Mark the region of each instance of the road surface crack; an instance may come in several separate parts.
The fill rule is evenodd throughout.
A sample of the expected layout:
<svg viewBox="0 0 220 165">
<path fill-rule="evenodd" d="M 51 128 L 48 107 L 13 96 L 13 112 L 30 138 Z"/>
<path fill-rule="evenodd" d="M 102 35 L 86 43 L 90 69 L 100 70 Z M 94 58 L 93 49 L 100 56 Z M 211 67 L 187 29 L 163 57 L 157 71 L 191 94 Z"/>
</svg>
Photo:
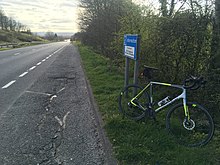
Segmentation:
<svg viewBox="0 0 220 165">
<path fill-rule="evenodd" d="M 56 94 L 51 94 L 48 98 L 47 104 L 45 106 L 46 113 L 43 115 L 38 126 L 38 130 L 41 131 L 43 127 L 46 127 L 46 123 L 48 123 L 48 119 L 51 122 L 55 122 L 56 120 L 57 124 L 58 122 L 56 130 L 53 134 L 50 139 L 50 142 L 41 147 L 39 152 L 44 155 L 47 156 L 38 164 L 40 165 L 44 165 L 53 163 L 56 164 L 61 165 L 63 164 L 62 160 L 58 159 L 58 155 L 59 147 L 60 147 L 62 143 L 64 138 L 63 136 L 63 132 L 66 127 L 66 122 L 67 118 L 70 113 L 70 111 L 66 112 L 62 118 L 59 118 L 56 114 L 55 116 L 55 112 L 53 111 L 55 99 L 58 99 L 61 92 L 65 90 L 65 86 L 56 92 Z"/>
</svg>

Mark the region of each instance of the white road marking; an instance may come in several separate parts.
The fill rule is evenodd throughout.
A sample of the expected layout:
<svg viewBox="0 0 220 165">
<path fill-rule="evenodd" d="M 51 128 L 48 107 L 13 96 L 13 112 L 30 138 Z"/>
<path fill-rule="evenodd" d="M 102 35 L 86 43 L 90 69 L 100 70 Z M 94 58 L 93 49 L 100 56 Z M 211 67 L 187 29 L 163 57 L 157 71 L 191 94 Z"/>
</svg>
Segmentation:
<svg viewBox="0 0 220 165">
<path fill-rule="evenodd" d="M 21 53 L 15 53 L 14 56 L 16 56 L 20 54 Z"/>
<path fill-rule="evenodd" d="M 59 119 L 56 115 L 55 118 L 56 119 L 62 128 L 63 124 L 61 120 L 62 119 Z"/>
<path fill-rule="evenodd" d="M 64 46 L 54 52 L 51 54 L 54 55 L 55 54 L 64 48 L 66 46 Z"/>
<path fill-rule="evenodd" d="M 65 47 L 64 45 L 63 47 L 62 47 L 54 52 L 50 55 L 44 59 L 40 62 L 36 64 L 37 65 L 32 67 L 28 70 L 30 71 L 36 68 L 36 66 L 42 65 L 40 64 L 43 62 L 44 62 L 52 56 L 54 55 Z M 65 127 L 65 123 L 67 115 L 71 112 L 69 112 L 64 116 L 63 121 L 63 122 L 56 116 L 55 118 L 57 119 L 60 125 L 64 123 L 64 129 Z M 14 80 L 10 82 L 9 83 L 2 87 L 2 89 L 5 89 L 9 87 L 17 81 L 15 80 Z M 25 76 L 27 73 L 28 75 L 28 71 L 25 72 L 20 75 L 19 74 L 19 78 L 21 78 Z M 51 99 L 50 101 L 52 101 L 53 98 L 57 97 L 55 94 Z M 14 56 L 21 54 L 19 53 L 15 53 Z M 60 92 L 65 89 L 66 88 L 64 88 L 60 90 Z M 32 49 L 33 52 L 35 49 Z"/>
<path fill-rule="evenodd" d="M 14 80 L 10 82 L 9 83 L 2 87 L 2 89 L 6 89 L 7 88 L 16 82 L 16 80 Z"/>
<path fill-rule="evenodd" d="M 39 92 L 31 91 L 24 91 L 27 93 L 37 94 L 41 95 L 52 96 L 52 94 Z"/>
<path fill-rule="evenodd" d="M 41 62 L 40 62 L 36 64 L 37 66 L 41 65 Z"/>
<path fill-rule="evenodd" d="M 27 73 L 28 75 L 28 72 L 26 72 L 22 73 L 19 77 L 20 78 L 24 77 Z"/>
<path fill-rule="evenodd" d="M 54 95 L 50 98 L 50 102 L 52 102 L 53 99 L 58 97 L 56 96 L 58 95 Z"/>
<path fill-rule="evenodd" d="M 58 91 L 57 94 L 58 94 L 64 90 L 66 88 L 64 87 Z"/>
<path fill-rule="evenodd" d="M 66 119 L 70 112 L 69 110 L 65 115 L 64 115 L 62 124 L 64 124 L 62 126 L 64 130 L 66 126 Z"/>
<path fill-rule="evenodd" d="M 36 68 L 36 66 L 34 66 L 29 69 L 30 71 Z"/>
</svg>

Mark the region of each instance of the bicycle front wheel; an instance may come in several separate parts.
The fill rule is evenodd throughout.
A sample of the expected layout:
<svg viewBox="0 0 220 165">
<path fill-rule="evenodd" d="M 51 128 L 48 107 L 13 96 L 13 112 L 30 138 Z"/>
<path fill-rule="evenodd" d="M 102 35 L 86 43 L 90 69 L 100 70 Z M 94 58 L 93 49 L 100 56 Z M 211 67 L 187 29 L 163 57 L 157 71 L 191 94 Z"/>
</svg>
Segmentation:
<svg viewBox="0 0 220 165">
<path fill-rule="evenodd" d="M 185 116 L 185 114 L 183 104 L 178 104 L 171 109 L 167 114 L 166 121 L 166 126 L 168 130 L 176 139 L 179 143 L 185 145 L 185 146 L 194 147 L 206 145 L 211 139 L 213 135 L 214 131 L 214 124 L 212 118 L 206 109 L 199 105 L 200 104 L 192 103 L 187 103 L 188 108 L 190 117 L 189 121 Z"/>
<path fill-rule="evenodd" d="M 134 101 L 137 106 L 133 105 L 132 105 L 131 101 L 135 96 L 137 94 L 143 90 L 143 88 L 139 86 L 135 85 L 130 85 L 126 87 L 125 87 L 123 91 L 120 93 L 119 100 L 119 111 L 124 115 L 129 118 L 134 120 L 138 120 L 142 119 L 145 115 L 146 107 L 148 106 L 149 102 L 149 97 L 147 92 L 144 92 L 136 99 Z"/>
</svg>

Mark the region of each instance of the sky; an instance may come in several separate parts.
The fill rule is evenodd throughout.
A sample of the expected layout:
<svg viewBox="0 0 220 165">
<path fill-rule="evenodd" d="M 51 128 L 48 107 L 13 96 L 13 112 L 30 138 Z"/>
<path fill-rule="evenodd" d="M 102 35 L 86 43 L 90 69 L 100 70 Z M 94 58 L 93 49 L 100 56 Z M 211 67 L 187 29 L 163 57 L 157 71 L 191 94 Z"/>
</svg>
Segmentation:
<svg viewBox="0 0 220 165">
<path fill-rule="evenodd" d="M 0 7 L 5 13 L 9 17 L 11 17 L 16 20 L 30 28 L 32 32 L 49 32 L 47 31 L 56 32 L 69 32 L 74 33 L 79 31 L 78 23 L 78 17 L 79 9 L 78 5 L 80 0 L 0 0 Z M 152 4 L 155 8 L 156 0 L 133 0 L 133 2 L 144 4 Z"/>
<path fill-rule="evenodd" d="M 138 4 L 142 4 L 153 7 L 153 8 L 158 9 L 159 7 L 159 5 L 158 0 L 131 0 L 134 2 Z"/>
<path fill-rule="evenodd" d="M 0 6 L 8 17 L 11 17 L 17 21 L 18 21 L 30 28 L 32 32 L 45 32 L 49 31 L 54 32 L 73 32 L 73 33 L 78 31 L 77 16 L 79 11 L 78 4 L 78 0 L 0 0 Z"/>
</svg>

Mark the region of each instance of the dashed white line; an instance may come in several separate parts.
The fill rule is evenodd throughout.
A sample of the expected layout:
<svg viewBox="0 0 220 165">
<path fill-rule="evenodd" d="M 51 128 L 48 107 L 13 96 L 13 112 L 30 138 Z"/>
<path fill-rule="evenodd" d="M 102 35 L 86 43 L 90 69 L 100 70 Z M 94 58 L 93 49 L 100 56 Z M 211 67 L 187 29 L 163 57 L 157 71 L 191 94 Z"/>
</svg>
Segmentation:
<svg viewBox="0 0 220 165">
<path fill-rule="evenodd" d="M 63 47 L 59 49 L 54 52 L 53 54 L 55 54 L 61 50 L 62 48 L 63 50 Z"/>
<path fill-rule="evenodd" d="M 41 62 L 40 62 L 36 64 L 37 66 L 41 65 Z"/>
<path fill-rule="evenodd" d="M 10 82 L 9 83 L 2 87 L 2 89 L 6 89 L 7 88 L 16 82 L 16 80 L 14 80 Z"/>
<path fill-rule="evenodd" d="M 22 73 L 19 77 L 20 78 L 24 77 L 27 73 L 28 75 L 28 72 L 26 72 Z"/>
<path fill-rule="evenodd" d="M 29 69 L 30 71 L 36 68 L 36 66 L 34 66 Z"/>
<path fill-rule="evenodd" d="M 40 62 L 36 64 L 37 65 L 32 67 L 28 70 L 30 71 L 36 68 L 36 66 L 42 65 L 40 64 L 43 62 L 44 62 L 51 57 L 64 48 L 66 46 L 63 46 L 63 47 L 57 50 L 47 57 Z M 9 83 L 2 87 L 2 89 L 5 89 L 9 87 L 17 81 L 15 80 L 14 80 L 10 82 Z M 25 72 L 20 75 L 19 74 L 19 78 L 21 78 L 25 76 L 27 73 L 28 75 L 28 71 Z M 19 53 L 15 53 L 14 56 L 21 54 Z M 33 52 L 35 49 L 32 49 Z"/>
</svg>

